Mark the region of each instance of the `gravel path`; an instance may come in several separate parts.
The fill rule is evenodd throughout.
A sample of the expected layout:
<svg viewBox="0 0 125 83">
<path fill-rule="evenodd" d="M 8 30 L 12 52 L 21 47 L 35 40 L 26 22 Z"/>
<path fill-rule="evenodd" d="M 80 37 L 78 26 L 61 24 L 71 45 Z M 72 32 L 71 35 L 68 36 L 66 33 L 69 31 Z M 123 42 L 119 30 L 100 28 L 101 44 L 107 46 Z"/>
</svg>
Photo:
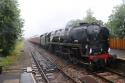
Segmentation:
<svg viewBox="0 0 125 83">
<path fill-rule="evenodd" d="M 12 65 L 6 70 L 4 70 L 2 74 L 0 76 L 0 83 L 19 83 L 20 75 L 22 71 L 22 69 L 27 67 L 30 66 L 31 66 L 31 55 L 30 57 L 27 51 L 26 41 L 25 44 L 24 52 L 21 53 L 21 55 L 16 62 Z"/>
</svg>

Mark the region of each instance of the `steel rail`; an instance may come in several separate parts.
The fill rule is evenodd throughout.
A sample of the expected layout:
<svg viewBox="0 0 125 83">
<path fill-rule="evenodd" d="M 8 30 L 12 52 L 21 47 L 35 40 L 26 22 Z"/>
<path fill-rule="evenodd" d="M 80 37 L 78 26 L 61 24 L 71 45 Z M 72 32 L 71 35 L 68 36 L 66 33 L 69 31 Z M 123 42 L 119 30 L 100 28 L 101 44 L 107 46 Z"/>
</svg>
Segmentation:
<svg viewBox="0 0 125 83">
<path fill-rule="evenodd" d="M 91 73 L 91 74 L 105 81 L 106 82 L 110 83 L 114 83 L 114 82 L 110 80 L 103 77 L 103 76 L 96 74 L 98 73 L 92 72 Z"/>
<path fill-rule="evenodd" d="M 123 74 L 119 74 L 121 73 L 111 70 L 113 69 L 107 68 L 106 69 L 106 70 L 117 75 L 122 77 L 125 78 L 125 75 Z"/>
<path fill-rule="evenodd" d="M 77 83 L 74 79 L 69 76 L 64 72 L 63 71 L 60 67 L 59 69 L 59 66 L 53 62 L 53 61 L 48 58 L 44 56 L 43 57 L 45 58 L 55 65 L 56 65 L 57 69 L 63 74 L 69 78 L 75 83 Z M 36 49 L 39 53 L 40 55 L 41 53 L 39 50 L 35 48 L 35 51 Z M 52 57 L 51 56 L 51 58 L 52 58 Z"/>
<path fill-rule="evenodd" d="M 102 76 L 97 74 L 98 73 L 92 72 L 91 73 L 96 76 L 109 83 L 115 83 L 109 79 L 106 78 Z M 125 78 L 125 75 L 123 75 L 110 69 L 108 68 L 106 68 L 106 72 L 107 71 L 115 75 L 119 76 L 123 78 Z"/>
<path fill-rule="evenodd" d="M 36 63 L 37 66 L 39 71 L 40 71 L 41 76 L 44 76 L 44 79 L 46 83 L 50 83 L 50 82 L 46 75 L 41 67 L 39 63 L 36 59 L 34 54 L 33 53 L 32 51 L 31 53 L 33 58 L 35 63 Z"/>
</svg>

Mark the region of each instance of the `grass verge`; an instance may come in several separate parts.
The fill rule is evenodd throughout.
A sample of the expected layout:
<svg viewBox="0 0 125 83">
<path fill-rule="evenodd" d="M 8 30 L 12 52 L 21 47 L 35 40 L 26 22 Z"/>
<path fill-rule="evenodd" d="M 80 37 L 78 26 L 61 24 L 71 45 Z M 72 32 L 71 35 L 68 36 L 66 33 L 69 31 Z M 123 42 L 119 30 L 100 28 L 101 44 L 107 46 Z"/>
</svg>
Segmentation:
<svg viewBox="0 0 125 83">
<path fill-rule="evenodd" d="M 16 63 L 16 60 L 20 57 L 21 53 L 22 49 L 23 51 L 24 45 L 24 41 L 22 40 L 18 41 L 17 40 L 15 47 L 15 48 L 12 53 L 8 56 L 7 57 L 3 57 L 0 61 L 0 66 L 3 66 L 5 68 L 14 63 L 15 61 Z"/>
</svg>

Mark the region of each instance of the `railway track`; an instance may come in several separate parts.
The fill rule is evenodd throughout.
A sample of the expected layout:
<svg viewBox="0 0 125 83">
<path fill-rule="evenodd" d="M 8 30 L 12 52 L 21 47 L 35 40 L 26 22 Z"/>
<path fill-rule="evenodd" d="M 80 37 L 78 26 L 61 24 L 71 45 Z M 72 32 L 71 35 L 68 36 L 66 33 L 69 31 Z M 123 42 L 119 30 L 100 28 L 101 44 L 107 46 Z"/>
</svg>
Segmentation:
<svg viewBox="0 0 125 83">
<path fill-rule="evenodd" d="M 125 76 L 124 75 L 119 73 L 120 72 L 116 72 L 112 70 L 107 68 L 105 71 L 101 72 L 92 72 L 88 71 L 88 75 L 91 75 L 97 79 L 99 79 L 103 81 L 104 82 L 98 82 L 101 83 L 125 83 Z M 41 54 L 43 54 L 39 52 L 39 49 L 35 48 L 36 51 L 37 49 L 39 53 Z M 51 61 L 49 58 L 53 58 L 51 57 L 47 58 Z M 82 80 L 84 82 L 79 82 L 82 83 L 86 83 Z M 81 79 L 80 78 L 80 80 L 81 80 Z"/>
<path fill-rule="evenodd" d="M 112 70 L 108 68 L 106 68 L 103 72 L 97 73 L 99 72 L 91 72 L 92 74 L 100 79 L 101 79 L 105 82 L 108 83 L 125 83 L 125 75 L 121 74 L 118 72 Z"/>
<path fill-rule="evenodd" d="M 37 52 L 35 48 L 34 50 L 32 46 L 31 53 L 31 54 L 36 65 L 36 66 L 38 69 L 41 75 L 44 79 L 44 83 L 76 83 L 76 81 L 75 81 L 64 73 L 65 72 L 61 71 L 60 67 L 59 69 L 57 65 L 53 63 L 47 58 L 43 56 L 38 52 Z"/>
<path fill-rule="evenodd" d="M 70 77 L 71 79 L 74 80 L 76 83 L 97 83 L 97 81 L 90 76 L 87 75 L 87 73 L 86 74 L 84 70 L 86 69 L 83 70 L 83 69 L 80 68 L 77 68 L 76 66 L 75 67 L 73 65 L 68 65 L 68 64 L 65 65 L 60 65 L 60 64 L 56 63 L 56 61 L 58 62 L 59 60 L 51 56 L 48 56 L 48 54 L 45 52 L 44 51 L 40 51 L 40 48 L 36 47 L 35 45 L 32 46 L 34 47 L 35 50 L 37 50 L 41 55 L 44 54 L 45 56 L 43 56 L 53 63 L 58 64 L 58 68 L 62 73 L 66 74 L 68 77 Z M 79 74 L 79 76 L 74 76 L 74 75 L 71 75 L 71 71 L 70 74 L 68 74 L 69 72 L 67 71 L 67 65 L 68 65 L 69 68 L 71 68 L 72 71 L 72 68 L 74 68 L 74 70 L 77 70 L 78 72 L 75 72 L 75 71 L 72 73 L 73 74 L 73 73 Z M 83 74 L 83 76 L 81 77 L 80 74 Z M 81 71 L 82 73 L 79 72 L 80 69 L 81 69 Z M 83 74 L 83 71 L 84 71 L 84 74 Z M 66 73 L 65 71 L 67 71 Z M 66 63 L 68 63 L 66 62 Z M 48 57 L 48 58 L 47 57 Z M 65 62 L 64 62 L 65 63 Z M 62 67 L 63 66 L 63 67 Z M 66 69 L 66 70 L 65 69 Z M 68 69 L 69 70 L 69 69 Z M 78 70 L 77 69 L 78 69 Z M 80 77 L 79 76 L 80 76 Z"/>
</svg>

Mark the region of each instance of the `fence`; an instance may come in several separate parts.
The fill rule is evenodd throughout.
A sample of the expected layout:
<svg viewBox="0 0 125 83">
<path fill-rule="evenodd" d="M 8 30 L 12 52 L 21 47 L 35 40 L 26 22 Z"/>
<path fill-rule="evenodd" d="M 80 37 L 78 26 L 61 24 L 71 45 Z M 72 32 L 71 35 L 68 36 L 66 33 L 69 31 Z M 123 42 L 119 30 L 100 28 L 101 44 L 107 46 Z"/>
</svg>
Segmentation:
<svg viewBox="0 0 125 83">
<path fill-rule="evenodd" d="M 119 49 L 125 49 L 125 39 L 109 39 L 110 48 Z"/>
</svg>

